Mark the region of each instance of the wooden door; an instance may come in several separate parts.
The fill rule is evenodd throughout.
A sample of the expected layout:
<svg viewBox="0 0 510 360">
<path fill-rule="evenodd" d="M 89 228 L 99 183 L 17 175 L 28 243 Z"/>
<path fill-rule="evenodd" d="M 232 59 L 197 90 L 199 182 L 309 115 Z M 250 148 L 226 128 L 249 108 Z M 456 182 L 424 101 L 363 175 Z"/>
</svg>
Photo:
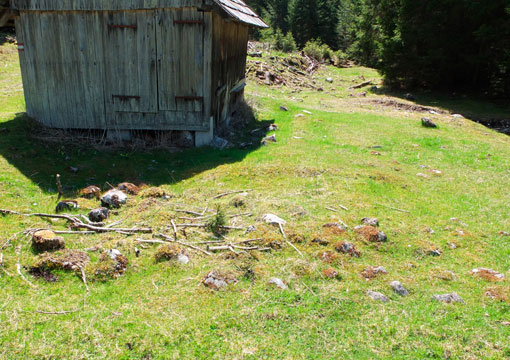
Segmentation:
<svg viewBox="0 0 510 360">
<path fill-rule="evenodd" d="M 137 11 L 135 12 L 111 12 L 106 15 L 104 34 L 105 72 L 105 92 L 108 109 L 115 112 L 157 112 L 158 108 L 157 99 L 157 72 L 155 11 Z"/>
<path fill-rule="evenodd" d="M 157 20 L 158 77 L 159 105 L 160 110 L 183 112 L 203 112 L 204 108 L 204 17 L 204 13 L 194 8 L 184 8 L 182 9 L 167 9 L 158 11 Z"/>
</svg>

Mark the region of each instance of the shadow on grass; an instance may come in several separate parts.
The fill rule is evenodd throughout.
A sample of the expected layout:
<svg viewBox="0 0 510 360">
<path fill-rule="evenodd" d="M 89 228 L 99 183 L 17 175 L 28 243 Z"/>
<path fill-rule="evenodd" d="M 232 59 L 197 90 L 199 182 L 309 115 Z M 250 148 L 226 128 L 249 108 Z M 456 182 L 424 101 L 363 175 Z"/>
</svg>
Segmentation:
<svg viewBox="0 0 510 360">
<path fill-rule="evenodd" d="M 510 101 L 507 99 L 494 99 L 484 98 L 480 96 L 472 95 L 450 93 L 413 91 L 411 101 L 420 106 L 439 108 L 444 110 L 452 114 L 459 114 L 470 120 L 477 122 L 488 127 L 510 135 Z M 399 98 L 403 100 L 409 100 L 406 91 L 398 91 L 385 87 L 376 90 L 375 93 Z"/>
<path fill-rule="evenodd" d="M 246 148 L 234 147 L 222 151 L 210 147 L 196 148 L 178 151 L 159 148 L 155 149 L 137 150 L 126 148 L 99 149 L 88 146 L 48 142 L 37 140 L 33 135 L 40 127 L 24 113 L 19 113 L 13 119 L 0 124 L 0 154 L 15 168 L 46 192 L 56 194 L 55 175 L 61 175 L 65 196 L 70 197 L 76 196 L 76 192 L 88 185 L 97 185 L 104 189 L 108 188 L 107 183 L 115 185 L 122 182 L 144 183 L 151 186 L 157 186 L 165 184 L 173 184 L 224 164 L 240 162 L 250 153 L 261 147 L 261 141 L 267 134 L 267 128 L 274 120 L 253 120 L 245 123 L 241 132 L 235 135 L 239 142 L 244 141 L 253 144 Z M 259 131 L 252 132 L 253 129 L 264 129 Z"/>
</svg>

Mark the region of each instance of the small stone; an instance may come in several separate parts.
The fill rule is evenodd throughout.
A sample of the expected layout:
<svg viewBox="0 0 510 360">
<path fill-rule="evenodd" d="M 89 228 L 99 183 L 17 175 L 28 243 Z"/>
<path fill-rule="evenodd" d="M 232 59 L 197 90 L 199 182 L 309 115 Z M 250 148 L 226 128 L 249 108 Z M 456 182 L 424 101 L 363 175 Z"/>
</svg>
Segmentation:
<svg viewBox="0 0 510 360">
<path fill-rule="evenodd" d="M 280 110 L 285 111 L 286 111 L 286 112 L 290 110 L 285 106 L 281 105 L 283 106 L 280 106 Z"/>
<path fill-rule="evenodd" d="M 394 281 L 390 283 L 390 285 L 395 293 L 399 294 L 401 296 L 408 296 L 409 294 L 408 290 L 404 288 L 404 286 L 398 281 Z"/>
<path fill-rule="evenodd" d="M 270 131 L 275 131 L 279 130 L 279 129 L 278 125 L 274 124 L 272 124 L 268 126 L 267 130 Z"/>
<path fill-rule="evenodd" d="M 91 222 L 95 222 L 98 223 L 102 222 L 108 218 L 110 213 L 109 209 L 105 208 L 106 207 L 102 207 L 100 208 L 94 209 L 89 212 L 88 217 Z"/>
<path fill-rule="evenodd" d="M 111 250 L 107 250 L 106 253 L 112 260 L 116 260 L 118 258 L 116 257 L 122 256 L 121 252 L 119 250 L 115 249 L 109 249 Z"/>
<path fill-rule="evenodd" d="M 430 177 L 425 174 L 421 173 L 417 173 L 416 176 L 424 178 L 428 178 Z"/>
<path fill-rule="evenodd" d="M 177 261 L 179 264 L 186 265 L 190 262 L 189 257 L 183 254 L 179 254 L 177 257 Z"/>
<path fill-rule="evenodd" d="M 454 293 L 433 295 L 433 299 L 440 302 L 449 303 L 460 303 L 465 304 L 465 302 L 457 293 L 453 292 Z"/>
<path fill-rule="evenodd" d="M 296 114 L 295 117 L 296 118 L 300 118 L 306 116 L 304 114 L 298 113 L 300 114 Z"/>
<path fill-rule="evenodd" d="M 32 237 L 32 247 L 35 251 L 40 252 L 54 251 L 65 248 L 65 242 L 63 237 L 58 237 L 53 231 L 47 230 L 41 230 L 34 233 Z"/>
<path fill-rule="evenodd" d="M 367 218 L 363 218 L 361 221 L 362 224 L 370 226 L 377 227 L 379 226 L 379 220 L 377 218 L 373 218 L 365 217 Z"/>
<path fill-rule="evenodd" d="M 378 87 L 376 86 L 372 86 L 370 89 L 371 92 L 377 92 L 378 91 Z"/>
<path fill-rule="evenodd" d="M 288 287 L 281 279 L 277 278 L 271 278 L 268 282 L 268 284 L 273 285 L 283 290 L 289 289 L 288 288 Z"/>
<path fill-rule="evenodd" d="M 257 229 L 258 228 L 254 225 L 250 225 L 246 230 L 246 233 L 255 232 Z"/>
<path fill-rule="evenodd" d="M 127 195 L 123 192 L 114 188 L 106 193 L 101 197 L 101 202 L 103 207 L 108 207 L 119 208 L 127 202 Z"/>
<path fill-rule="evenodd" d="M 464 116 L 460 114 L 453 114 L 452 117 L 455 118 L 464 118 Z"/>
<path fill-rule="evenodd" d="M 454 243 L 449 243 L 448 245 L 450 249 L 454 250 L 457 249 L 457 245 Z"/>
<path fill-rule="evenodd" d="M 404 93 L 404 98 L 407 100 L 414 101 L 415 99 L 415 97 L 410 93 L 406 93 L 405 95 Z"/>
<path fill-rule="evenodd" d="M 369 290 L 368 292 L 367 290 L 367 295 L 374 300 L 379 301 L 383 303 L 389 302 L 389 299 L 383 294 L 382 293 Z"/>
<path fill-rule="evenodd" d="M 423 118 L 421 119 L 422 125 L 423 127 L 432 128 L 437 128 L 437 126 L 431 119 L 427 118 Z"/>
<path fill-rule="evenodd" d="M 275 225 L 285 225 L 286 223 L 286 221 L 277 216 L 273 214 L 266 214 L 262 216 L 262 220 L 267 223 Z"/>
<path fill-rule="evenodd" d="M 330 83 L 333 83 L 333 79 L 329 77 L 325 79 L 327 80 L 326 81 Z"/>
<path fill-rule="evenodd" d="M 312 112 L 305 110 L 302 111 L 302 112 L 309 115 L 312 115 Z"/>
</svg>

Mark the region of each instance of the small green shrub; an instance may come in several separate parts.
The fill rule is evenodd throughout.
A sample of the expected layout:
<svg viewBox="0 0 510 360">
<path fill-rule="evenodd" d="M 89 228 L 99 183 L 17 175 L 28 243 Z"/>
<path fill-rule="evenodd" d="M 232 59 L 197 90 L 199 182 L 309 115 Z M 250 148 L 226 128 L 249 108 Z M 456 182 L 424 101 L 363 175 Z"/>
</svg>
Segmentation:
<svg viewBox="0 0 510 360">
<path fill-rule="evenodd" d="M 274 39 L 275 41 L 274 45 L 276 49 L 287 53 L 293 52 L 297 50 L 297 46 L 292 34 L 292 33 L 288 32 L 285 36 L 283 33 L 280 29 L 277 29 L 276 34 L 275 32 Z"/>
<path fill-rule="evenodd" d="M 323 44 L 320 40 L 317 39 L 308 41 L 302 51 L 308 56 L 320 62 L 327 61 L 331 60 L 333 56 L 333 52 L 327 44 Z"/>
<path fill-rule="evenodd" d="M 224 227 L 227 223 L 225 214 L 222 209 L 218 206 L 216 215 L 206 224 L 207 229 L 215 235 L 218 236 L 222 235 L 226 232 Z"/>
</svg>

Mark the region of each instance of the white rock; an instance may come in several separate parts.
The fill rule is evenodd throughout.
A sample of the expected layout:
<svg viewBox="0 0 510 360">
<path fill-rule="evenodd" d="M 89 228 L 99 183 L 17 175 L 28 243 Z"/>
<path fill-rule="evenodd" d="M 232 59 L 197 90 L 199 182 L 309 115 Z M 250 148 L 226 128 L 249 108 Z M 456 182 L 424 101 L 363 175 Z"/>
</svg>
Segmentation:
<svg viewBox="0 0 510 360">
<path fill-rule="evenodd" d="M 278 225 L 285 225 L 286 223 L 286 221 L 277 216 L 273 214 L 266 214 L 262 216 L 262 220 L 266 222 L 266 223 Z"/>
<path fill-rule="evenodd" d="M 101 201 L 104 205 L 111 206 L 115 208 L 117 208 L 126 203 L 128 197 L 125 193 L 121 191 L 116 189 L 112 189 L 106 193 L 101 197 Z"/>
<path fill-rule="evenodd" d="M 187 265 L 188 264 L 190 260 L 189 260 L 188 256 L 187 256 L 183 254 L 179 254 L 177 257 L 177 262 L 183 265 Z"/>
<path fill-rule="evenodd" d="M 301 111 L 306 114 L 311 115 L 312 113 L 312 112 L 305 110 Z"/>
<path fill-rule="evenodd" d="M 277 278 L 271 278 L 268 282 L 268 283 L 277 287 L 283 290 L 284 290 L 288 289 L 288 287 L 281 279 Z"/>
<path fill-rule="evenodd" d="M 452 117 L 457 118 L 464 118 L 464 116 L 460 114 L 453 114 Z"/>
<path fill-rule="evenodd" d="M 117 257 L 122 255 L 120 251 L 116 249 L 110 249 L 112 250 L 107 250 L 106 252 L 112 260 L 116 260 L 117 258 Z"/>
</svg>

